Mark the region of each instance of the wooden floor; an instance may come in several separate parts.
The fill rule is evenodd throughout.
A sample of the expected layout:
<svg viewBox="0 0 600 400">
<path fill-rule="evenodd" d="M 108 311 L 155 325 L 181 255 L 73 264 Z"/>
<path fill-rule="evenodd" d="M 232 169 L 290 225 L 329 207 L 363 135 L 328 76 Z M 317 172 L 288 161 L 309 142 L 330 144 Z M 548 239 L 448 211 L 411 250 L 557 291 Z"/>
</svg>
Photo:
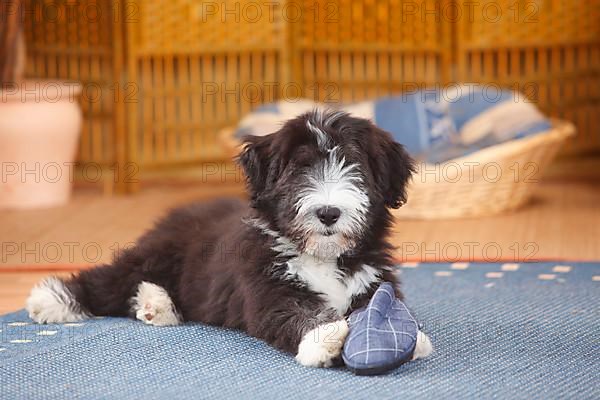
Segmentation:
<svg viewBox="0 0 600 400">
<path fill-rule="evenodd" d="M 89 190 L 76 191 L 73 201 L 67 206 L 45 210 L 0 212 L 0 241 L 2 245 L 2 257 L 0 269 L 0 313 L 20 308 L 31 286 L 38 280 L 56 268 L 110 261 L 113 252 L 128 246 L 161 215 L 168 209 L 183 203 L 226 195 L 243 196 L 243 187 L 239 184 L 221 185 L 205 184 L 203 185 L 169 186 L 148 188 L 135 195 L 106 197 Z M 489 218 L 436 221 L 397 221 L 392 240 L 398 248 L 396 255 L 399 261 L 465 261 L 474 260 L 497 261 L 531 261 L 547 259 L 578 260 L 600 260 L 600 186 L 597 181 L 546 181 L 540 184 L 538 193 L 531 205 L 512 213 Z"/>
</svg>

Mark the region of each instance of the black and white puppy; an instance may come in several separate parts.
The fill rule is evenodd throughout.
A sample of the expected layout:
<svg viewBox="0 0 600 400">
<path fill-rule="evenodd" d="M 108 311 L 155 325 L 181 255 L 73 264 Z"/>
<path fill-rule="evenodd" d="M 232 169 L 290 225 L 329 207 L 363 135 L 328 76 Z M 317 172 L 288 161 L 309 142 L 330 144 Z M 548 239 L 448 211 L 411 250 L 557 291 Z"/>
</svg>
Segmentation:
<svg viewBox="0 0 600 400">
<path fill-rule="evenodd" d="M 153 325 L 173 325 L 186 321 L 195 321 L 242 330 L 296 356 L 297 361 L 306 366 L 329 367 L 338 359 L 348 328 L 345 318 L 351 311 L 366 304 L 381 282 L 398 283 L 392 270 L 391 247 L 386 240 L 392 221 L 389 209 L 399 207 L 406 199 L 406 185 L 414 169 L 413 162 L 402 146 L 367 120 L 352 117 L 343 112 L 315 111 L 288 121 L 278 132 L 262 137 L 248 137 L 239 159 L 247 178 L 251 198 L 249 206 L 236 199 L 194 204 L 174 210 L 138 240 L 136 246 L 116 255 L 113 263 L 84 271 L 68 280 L 49 278 L 34 287 L 25 307 L 32 319 L 40 323 L 56 323 L 76 321 L 92 316 L 131 316 Z M 431 352 L 430 340 L 420 331 L 414 358 L 423 357 Z"/>
</svg>

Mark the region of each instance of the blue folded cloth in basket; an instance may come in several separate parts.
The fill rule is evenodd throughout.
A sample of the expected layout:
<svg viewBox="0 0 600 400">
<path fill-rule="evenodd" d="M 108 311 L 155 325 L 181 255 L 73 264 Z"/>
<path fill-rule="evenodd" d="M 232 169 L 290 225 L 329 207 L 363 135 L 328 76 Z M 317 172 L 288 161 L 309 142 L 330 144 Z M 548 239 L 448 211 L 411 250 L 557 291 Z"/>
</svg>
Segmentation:
<svg viewBox="0 0 600 400">
<path fill-rule="evenodd" d="M 348 322 L 350 331 L 344 345 L 342 357 L 347 367 L 357 374 L 362 375 L 380 374 L 392 369 L 411 359 L 417 342 L 418 324 L 405 305 L 400 300 L 396 299 L 392 284 L 386 282 L 380 285 L 367 306 L 354 311 L 350 316 Z"/>
<path fill-rule="evenodd" d="M 281 101 L 260 106 L 241 121 L 236 133 L 237 137 L 248 135 L 264 135 L 274 132 L 287 120 L 315 108 L 340 108 L 355 116 L 369 119 L 383 129 L 391 133 L 396 140 L 404 145 L 413 156 L 428 162 L 441 162 L 470 154 L 483 148 L 491 146 L 513 139 L 517 139 L 549 130 L 551 126 L 550 121 L 521 93 L 489 85 L 456 85 L 445 88 L 421 90 L 373 100 L 333 107 L 329 104 L 320 104 L 307 99 Z"/>
</svg>

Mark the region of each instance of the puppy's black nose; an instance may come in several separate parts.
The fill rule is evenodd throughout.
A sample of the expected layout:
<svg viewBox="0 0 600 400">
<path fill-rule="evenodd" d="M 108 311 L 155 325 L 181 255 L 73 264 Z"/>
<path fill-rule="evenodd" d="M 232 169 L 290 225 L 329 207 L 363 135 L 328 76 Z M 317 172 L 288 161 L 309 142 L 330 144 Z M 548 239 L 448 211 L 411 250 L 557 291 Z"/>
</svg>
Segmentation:
<svg viewBox="0 0 600 400">
<path fill-rule="evenodd" d="M 333 225 L 340 218 L 341 212 L 339 208 L 333 207 L 322 207 L 317 210 L 316 213 L 320 221 L 327 226 Z"/>
</svg>

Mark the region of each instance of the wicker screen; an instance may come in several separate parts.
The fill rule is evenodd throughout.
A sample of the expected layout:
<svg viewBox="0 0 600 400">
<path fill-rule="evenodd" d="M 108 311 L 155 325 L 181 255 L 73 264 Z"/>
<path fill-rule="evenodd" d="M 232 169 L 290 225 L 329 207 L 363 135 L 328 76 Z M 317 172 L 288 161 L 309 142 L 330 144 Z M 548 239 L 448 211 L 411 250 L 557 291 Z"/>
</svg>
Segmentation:
<svg viewBox="0 0 600 400">
<path fill-rule="evenodd" d="M 216 139 L 219 130 L 236 122 L 258 104 L 275 100 L 279 95 L 281 51 L 284 46 L 284 26 L 281 16 L 281 8 L 269 1 L 244 0 L 240 1 L 203 2 L 180 0 L 154 0 L 141 2 L 132 2 L 140 18 L 127 26 L 128 40 L 128 76 L 139 91 L 136 101 L 129 104 L 128 132 L 130 156 L 144 166 L 158 166 L 166 164 L 196 162 L 206 160 L 224 159 L 225 155 Z"/>
<path fill-rule="evenodd" d="M 83 87 L 81 102 L 84 119 L 78 155 L 78 160 L 84 162 L 95 162 L 108 165 L 116 162 L 117 132 L 114 122 L 115 109 L 117 105 L 113 99 L 118 85 L 118 77 L 123 66 L 115 56 L 114 50 L 121 39 L 119 30 L 113 27 L 112 12 L 112 2 L 108 0 L 87 1 L 59 1 L 27 0 L 23 12 L 27 45 L 27 76 L 36 78 L 72 80 L 81 82 Z"/>
<path fill-rule="evenodd" d="M 84 83 L 82 102 L 85 119 L 78 160 L 109 164 L 115 162 L 136 162 L 140 168 L 160 168 L 226 158 L 216 138 L 222 128 L 233 125 L 256 105 L 287 96 L 299 95 L 326 102 L 349 102 L 452 82 L 481 82 L 508 86 L 525 92 L 549 114 L 574 121 L 580 133 L 573 149 L 596 149 L 600 147 L 600 0 L 575 1 L 559 0 L 481 0 L 474 2 L 459 0 L 298 0 L 282 1 L 256 0 L 205 2 L 186 0 L 79 0 L 26 0 L 26 33 L 28 45 L 28 73 L 30 77 L 72 79 Z M 52 9 L 62 10 L 63 18 L 52 18 Z M 68 9 L 75 18 L 65 18 Z"/>
<path fill-rule="evenodd" d="M 457 4 L 473 18 L 462 17 L 457 23 L 457 81 L 474 81 L 508 86 L 525 93 L 545 111 L 552 116 L 574 121 L 579 133 L 571 144 L 571 150 L 600 149 L 600 0 L 573 1 L 569 0 L 546 0 L 542 1 L 522 0 L 482 0 L 477 2 L 462 1 Z"/>
<path fill-rule="evenodd" d="M 302 83 L 307 97 L 326 102 L 353 101 L 399 92 L 405 89 L 448 82 L 450 70 L 450 25 L 446 19 L 435 15 L 449 1 L 423 0 L 412 1 L 392 0 L 368 0 L 360 1 L 342 0 L 319 2 L 304 0 L 303 5 L 303 18 L 294 31 L 296 41 L 298 60 L 296 75 Z"/>
</svg>

